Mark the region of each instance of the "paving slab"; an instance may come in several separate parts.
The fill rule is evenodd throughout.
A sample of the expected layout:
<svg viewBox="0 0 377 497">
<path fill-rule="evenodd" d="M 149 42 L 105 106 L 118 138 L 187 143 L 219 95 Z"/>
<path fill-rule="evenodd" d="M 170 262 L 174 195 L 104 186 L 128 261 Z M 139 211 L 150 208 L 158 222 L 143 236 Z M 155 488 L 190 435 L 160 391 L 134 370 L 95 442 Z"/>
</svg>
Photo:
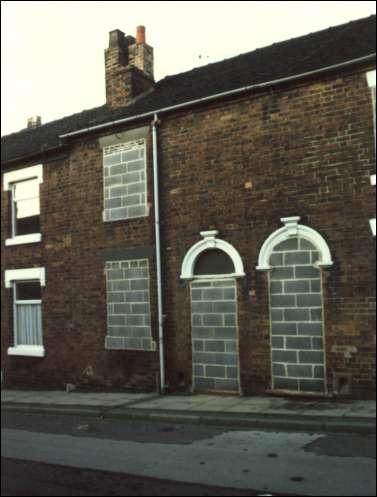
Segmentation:
<svg viewBox="0 0 377 497">
<path fill-rule="evenodd" d="M 376 401 L 329 401 L 292 399 L 281 397 L 264 396 L 246 397 L 202 394 L 196 395 L 173 395 L 159 396 L 154 393 L 91 393 L 56 391 L 22 391 L 2 390 L 1 395 L 2 409 L 36 412 L 75 414 L 79 413 L 90 416 L 105 415 L 109 418 L 132 418 L 169 420 L 169 422 L 201 422 L 209 424 L 244 425 L 261 428 L 310 430 L 308 429 L 322 429 L 326 431 L 356 431 L 366 433 L 375 433 Z"/>
</svg>

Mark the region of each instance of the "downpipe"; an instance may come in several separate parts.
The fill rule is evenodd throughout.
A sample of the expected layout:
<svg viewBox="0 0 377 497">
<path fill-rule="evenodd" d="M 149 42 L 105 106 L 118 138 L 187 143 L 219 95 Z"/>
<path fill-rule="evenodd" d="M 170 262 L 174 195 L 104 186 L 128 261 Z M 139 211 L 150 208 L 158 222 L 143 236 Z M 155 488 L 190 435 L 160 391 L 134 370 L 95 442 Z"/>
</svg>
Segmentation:
<svg viewBox="0 0 377 497">
<path fill-rule="evenodd" d="M 163 394 L 166 392 L 165 376 L 165 354 L 164 331 L 163 299 L 162 284 L 161 257 L 160 215 L 159 206 L 159 190 L 158 167 L 158 142 L 157 127 L 159 123 L 158 114 L 155 112 L 152 124 L 153 168 L 154 200 L 155 228 L 156 262 L 157 284 L 158 323 L 159 358 L 160 362 L 160 393 Z"/>
</svg>

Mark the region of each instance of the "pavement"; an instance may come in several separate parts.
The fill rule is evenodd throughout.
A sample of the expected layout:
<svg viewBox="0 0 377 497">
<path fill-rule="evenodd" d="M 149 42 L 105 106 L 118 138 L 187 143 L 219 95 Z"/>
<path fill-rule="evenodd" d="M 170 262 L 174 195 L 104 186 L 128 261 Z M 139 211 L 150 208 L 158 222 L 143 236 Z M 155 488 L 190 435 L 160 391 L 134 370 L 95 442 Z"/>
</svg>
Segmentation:
<svg viewBox="0 0 377 497">
<path fill-rule="evenodd" d="M 367 434 L 376 434 L 376 401 L 317 399 L 311 398 L 305 399 L 269 396 L 260 396 L 246 397 L 203 394 L 187 395 L 165 395 L 138 393 L 83 393 L 76 391 L 68 393 L 64 391 L 37 391 L 1 390 L 1 408 L 4 413 L 15 411 L 35 413 L 58 414 L 76 414 L 113 419 L 142 419 L 180 423 L 188 422 L 213 425 L 245 427 L 263 429 L 360 433 Z"/>
</svg>

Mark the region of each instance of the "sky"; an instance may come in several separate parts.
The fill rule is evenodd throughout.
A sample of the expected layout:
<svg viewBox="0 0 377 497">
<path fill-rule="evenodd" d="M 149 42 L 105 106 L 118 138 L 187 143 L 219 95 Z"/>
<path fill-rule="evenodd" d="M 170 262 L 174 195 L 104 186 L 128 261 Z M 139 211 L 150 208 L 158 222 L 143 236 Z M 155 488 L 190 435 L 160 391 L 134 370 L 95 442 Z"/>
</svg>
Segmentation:
<svg viewBox="0 0 377 497">
<path fill-rule="evenodd" d="M 135 36 L 137 25 L 145 25 L 147 42 L 154 47 L 155 80 L 202 65 L 238 55 L 277 42 L 371 15 L 376 13 L 376 1 L 146 1 L 1 1 L 1 135 L 8 134 L 25 128 L 28 117 L 40 115 L 43 123 L 105 104 L 104 51 L 108 44 L 108 32 L 118 29 Z"/>
</svg>

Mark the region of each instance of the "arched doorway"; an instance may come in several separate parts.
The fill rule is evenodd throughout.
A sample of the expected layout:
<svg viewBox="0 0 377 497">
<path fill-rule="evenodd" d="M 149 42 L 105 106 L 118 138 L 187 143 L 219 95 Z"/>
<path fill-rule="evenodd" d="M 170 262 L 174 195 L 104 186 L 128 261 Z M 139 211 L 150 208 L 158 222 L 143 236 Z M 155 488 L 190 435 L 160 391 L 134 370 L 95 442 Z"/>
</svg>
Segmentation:
<svg viewBox="0 0 377 497">
<path fill-rule="evenodd" d="M 237 251 L 228 243 L 216 238 L 217 232 L 202 232 L 203 240 L 194 245 L 187 254 L 183 262 L 181 278 L 190 280 L 191 316 L 192 344 L 192 383 L 194 391 L 225 391 L 240 392 L 239 352 L 237 310 L 237 287 L 236 278 L 244 276 L 242 261 Z"/>
<path fill-rule="evenodd" d="M 312 229 L 298 224 L 300 217 L 281 219 L 285 226 L 274 233 L 265 241 L 260 254 L 258 269 L 268 271 L 269 279 L 272 380 L 272 389 L 299 392 L 313 392 L 322 393 L 326 391 L 325 333 L 324 325 L 321 268 L 332 266 L 331 254 L 328 247 L 321 235 Z"/>
</svg>

